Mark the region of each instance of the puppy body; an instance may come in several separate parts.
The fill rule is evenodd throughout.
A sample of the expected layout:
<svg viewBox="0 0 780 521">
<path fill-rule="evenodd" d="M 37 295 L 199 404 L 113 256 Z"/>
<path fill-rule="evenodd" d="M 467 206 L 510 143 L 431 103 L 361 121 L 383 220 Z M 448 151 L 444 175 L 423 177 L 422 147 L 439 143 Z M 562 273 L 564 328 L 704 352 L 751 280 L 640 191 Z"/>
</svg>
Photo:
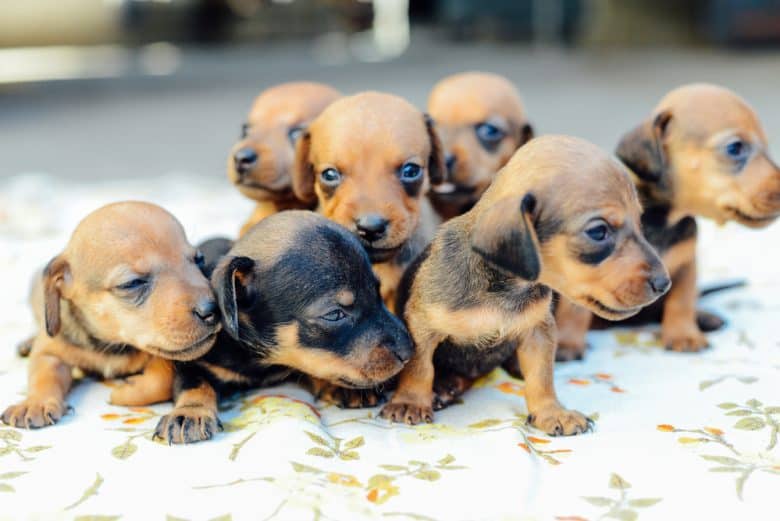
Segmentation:
<svg viewBox="0 0 780 521">
<path fill-rule="evenodd" d="M 632 315 L 668 289 L 669 280 L 659 258 L 639 232 L 639 202 L 625 170 L 596 147 L 579 139 L 562 136 L 548 136 L 531 141 L 514 155 L 472 210 L 443 224 L 430 246 L 412 265 L 402 281 L 398 306 L 415 343 L 416 353 L 401 373 L 397 392 L 381 413 L 392 420 L 413 423 L 432 420 L 432 410 L 452 403 L 479 376 L 498 366 L 509 357 L 520 366 L 526 381 L 526 395 L 530 423 L 551 434 L 574 434 L 585 431 L 589 422 L 580 412 L 564 410 L 555 397 L 552 375 L 556 330 L 551 308 L 552 290 L 562 292 L 601 315 L 613 318 Z"/>
<path fill-rule="evenodd" d="M 188 360 L 204 354 L 212 345 L 219 327 L 214 298 L 207 280 L 197 265 L 197 253 L 187 242 L 181 225 L 163 209 L 147 203 L 125 202 L 106 206 L 87 216 L 77 227 L 64 251 L 53 259 L 35 282 L 30 301 L 40 330 L 33 340 L 30 354 L 28 399 L 8 408 L 1 417 L 5 423 L 19 427 L 40 427 L 55 423 L 67 410 L 65 399 L 72 382 L 72 368 L 78 368 L 102 378 L 113 378 L 141 373 L 113 390 L 110 401 L 119 405 L 143 405 L 170 399 L 172 380 L 171 360 Z"/>
<path fill-rule="evenodd" d="M 291 189 L 290 172 L 293 161 L 295 143 L 309 123 L 332 102 L 340 97 L 340 93 L 327 85 L 310 82 L 293 82 L 278 85 L 263 91 L 255 100 L 242 130 L 241 140 L 233 146 L 228 158 L 227 171 L 228 178 L 244 195 L 257 202 L 256 208 L 241 230 L 241 235 L 262 219 L 274 213 L 285 210 L 311 208 L 310 204 L 297 199 Z"/>
<path fill-rule="evenodd" d="M 383 298 L 389 307 L 393 307 L 397 284 L 404 269 L 432 237 L 437 219 L 425 196 L 431 183 L 441 183 L 444 179 L 444 168 L 440 142 L 431 122 L 418 110 L 401 98 L 377 92 L 366 92 L 340 99 L 332 104 L 310 125 L 297 146 L 293 186 L 298 199 L 316 204 L 318 212 L 340 224 L 356 235 L 366 250 L 380 279 Z"/>
<path fill-rule="evenodd" d="M 673 281 L 672 289 L 662 302 L 661 324 L 662 341 L 667 348 L 676 351 L 698 351 L 708 344 L 702 331 L 720 328 L 722 320 L 712 315 L 697 313 L 696 264 L 697 216 L 707 217 L 722 223 L 730 220 L 755 228 L 769 225 L 780 214 L 780 170 L 767 155 L 767 140 L 757 117 L 746 102 L 727 89 L 708 84 L 692 84 L 675 89 L 662 100 L 648 119 L 623 137 L 616 154 L 631 170 L 643 206 L 642 227 L 647 238 L 662 255 Z M 563 302 L 556 316 L 560 327 L 569 331 L 566 341 L 561 343 L 559 359 L 581 358 L 585 348 L 585 336 L 590 323 L 590 313 Z"/>
<path fill-rule="evenodd" d="M 505 78 L 495 74 L 476 72 L 466 72 L 444 78 L 435 85 L 428 99 L 428 112 L 436 123 L 436 129 L 442 142 L 448 174 L 448 182 L 433 187 L 428 194 L 438 214 L 445 220 L 461 214 L 473 206 L 491 182 L 496 172 L 502 168 L 517 149 L 533 137 L 533 130 L 528 121 L 525 109 L 517 89 Z"/>
<path fill-rule="evenodd" d="M 212 283 L 218 296 L 225 326 L 214 348 L 200 360 L 176 364 L 176 408 L 159 422 L 157 435 L 172 443 L 186 443 L 209 439 L 218 428 L 217 399 L 219 395 L 238 389 L 270 385 L 291 377 L 303 381 L 320 397 L 351 407 L 377 404 L 379 396 L 372 388 L 395 376 L 411 355 L 411 341 L 400 320 L 393 316 L 382 303 L 377 281 L 365 252 L 356 238 L 337 224 L 312 212 L 291 211 L 279 213 L 263 220 L 238 241 L 219 262 L 212 275 Z"/>
</svg>

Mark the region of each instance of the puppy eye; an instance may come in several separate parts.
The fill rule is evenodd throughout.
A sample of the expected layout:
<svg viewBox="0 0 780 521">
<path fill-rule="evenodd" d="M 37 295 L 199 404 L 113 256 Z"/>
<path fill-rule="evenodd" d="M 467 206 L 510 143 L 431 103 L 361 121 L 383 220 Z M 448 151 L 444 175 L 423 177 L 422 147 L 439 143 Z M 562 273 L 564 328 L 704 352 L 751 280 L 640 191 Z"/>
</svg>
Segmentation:
<svg viewBox="0 0 780 521">
<path fill-rule="evenodd" d="M 334 168 L 327 168 L 320 174 L 320 178 L 323 184 L 327 186 L 334 187 L 341 183 L 342 175 L 339 171 Z"/>
<path fill-rule="evenodd" d="M 288 132 L 288 137 L 292 145 L 295 145 L 297 141 L 303 133 L 304 129 L 303 127 L 298 126 L 296 127 L 292 127 Z"/>
<path fill-rule="evenodd" d="M 481 123 L 475 126 L 475 130 L 476 134 L 482 145 L 488 148 L 494 147 L 507 135 L 504 131 L 498 127 L 489 123 Z"/>
<path fill-rule="evenodd" d="M 331 322 L 336 322 L 342 320 L 347 317 L 346 313 L 340 309 L 336 309 L 320 317 L 324 320 Z"/>
<path fill-rule="evenodd" d="M 600 223 L 585 230 L 586 235 L 592 240 L 597 242 L 601 242 L 607 239 L 609 235 L 609 229 L 607 225 L 603 223 Z"/>
<path fill-rule="evenodd" d="M 199 268 L 203 268 L 205 261 L 204 255 L 199 251 L 197 251 L 193 257 L 193 261 Z"/>
<path fill-rule="evenodd" d="M 733 160 L 737 162 L 744 162 L 748 156 L 750 152 L 750 148 L 748 144 L 741 140 L 736 140 L 729 143 L 725 146 L 725 152 L 728 157 Z"/>
<path fill-rule="evenodd" d="M 241 138 L 246 138 L 250 127 L 249 123 L 243 123 L 241 127 Z"/>
<path fill-rule="evenodd" d="M 136 278 L 117 286 L 117 290 L 118 289 L 125 291 L 131 291 L 138 290 L 145 286 L 148 282 L 145 278 Z"/>
<path fill-rule="evenodd" d="M 422 167 L 416 164 L 412 163 L 405 163 L 401 168 L 400 173 L 400 177 L 403 182 L 415 182 L 419 180 L 422 176 L 423 171 Z"/>
</svg>

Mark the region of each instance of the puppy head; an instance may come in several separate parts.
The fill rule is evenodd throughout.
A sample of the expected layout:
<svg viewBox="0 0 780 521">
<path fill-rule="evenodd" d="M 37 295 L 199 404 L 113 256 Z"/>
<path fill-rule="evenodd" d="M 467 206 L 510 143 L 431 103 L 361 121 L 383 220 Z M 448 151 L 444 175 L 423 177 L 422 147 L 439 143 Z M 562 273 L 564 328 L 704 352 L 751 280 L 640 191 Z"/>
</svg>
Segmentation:
<svg viewBox="0 0 780 521">
<path fill-rule="evenodd" d="M 367 92 L 338 100 L 329 106 L 311 125 L 298 144 L 293 179 L 294 192 L 303 201 L 318 201 L 320 213 L 342 225 L 357 235 L 374 263 L 391 259 L 412 236 L 418 224 L 420 200 L 427 190 L 429 182 L 440 183 L 444 175 L 443 158 L 438 137 L 430 122 L 421 112 L 400 97 L 374 92 Z"/>
<path fill-rule="evenodd" d="M 768 157 L 766 137 L 757 116 L 746 102 L 731 91 L 714 85 L 692 84 L 673 90 L 657 106 L 651 118 L 623 137 L 616 153 L 634 172 L 648 189 L 665 194 L 675 208 L 687 213 L 708 217 L 720 222 L 733 220 L 747 226 L 760 227 L 768 225 L 780 214 L 780 168 Z"/>
<path fill-rule="evenodd" d="M 467 207 L 473 205 L 491 182 L 495 174 L 510 158 L 515 151 L 533 137 L 533 130 L 529 123 L 518 91 L 507 79 L 494 74 L 471 72 L 450 76 L 437 83 L 429 96 L 428 111 L 434 120 L 445 151 L 445 158 L 450 182 L 432 187 L 431 198 L 438 203 Z"/>
<path fill-rule="evenodd" d="M 212 275 L 212 283 L 217 294 L 227 333 L 256 349 L 263 363 L 283 365 L 342 386 L 365 388 L 384 382 L 399 372 L 412 353 L 411 341 L 403 325 L 385 307 L 379 294 L 378 283 L 365 252 L 356 238 L 340 226 L 315 213 L 300 211 L 286 211 L 265 219 L 237 242 Z"/>
<path fill-rule="evenodd" d="M 254 102 L 247 121 L 242 127 L 241 138 L 231 149 L 227 162 L 227 174 L 229 179 L 246 196 L 255 200 L 284 200 L 292 197 L 290 171 L 293 161 L 295 144 L 308 124 L 328 105 L 341 96 L 336 90 L 326 85 L 306 82 L 295 82 L 282 84 L 268 89 L 261 93 Z"/>
<path fill-rule="evenodd" d="M 527 280 L 544 284 L 602 317 L 613 320 L 627 318 L 666 292 L 670 285 L 669 276 L 659 257 L 642 235 L 639 221 L 641 210 L 634 187 L 625 168 L 594 145 L 580 139 L 564 136 L 545 136 L 531 141 L 517 152 L 499 174 L 472 211 L 472 248 L 495 267 Z"/>
<path fill-rule="evenodd" d="M 70 311 L 70 320 L 76 321 L 90 337 L 109 344 L 127 344 L 162 357 L 178 360 L 189 360 L 201 356 L 211 348 L 220 327 L 215 299 L 206 278 L 200 270 L 201 257 L 188 242 L 180 223 L 169 213 L 156 205 L 140 202 L 121 202 L 102 207 L 90 214 L 79 223 L 64 251 L 47 265 L 43 279 L 46 332 L 51 336 L 57 335 L 64 326 L 61 315 L 61 302 L 65 301 Z"/>
</svg>

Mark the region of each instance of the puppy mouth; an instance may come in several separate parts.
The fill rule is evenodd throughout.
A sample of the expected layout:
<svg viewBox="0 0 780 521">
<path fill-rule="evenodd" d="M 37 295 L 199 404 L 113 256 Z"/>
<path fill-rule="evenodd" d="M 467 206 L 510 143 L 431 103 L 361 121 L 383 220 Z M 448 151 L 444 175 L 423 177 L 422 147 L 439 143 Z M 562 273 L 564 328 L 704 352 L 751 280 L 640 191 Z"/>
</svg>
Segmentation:
<svg viewBox="0 0 780 521">
<path fill-rule="evenodd" d="M 725 207 L 726 211 L 730 213 L 736 221 L 737 221 L 748 226 L 759 227 L 765 226 L 777 219 L 780 214 L 777 213 L 765 216 L 756 216 L 748 214 L 734 207 Z"/>
<path fill-rule="evenodd" d="M 264 191 L 272 194 L 285 195 L 292 193 L 291 187 L 288 185 L 273 186 L 275 185 L 267 185 L 248 179 L 239 179 L 235 183 L 238 187 Z"/>
<path fill-rule="evenodd" d="M 375 247 L 365 240 L 361 239 L 361 242 L 372 263 L 378 263 L 385 262 L 396 256 L 403 246 L 403 244 L 399 245 L 399 246 L 387 248 Z"/>
<path fill-rule="evenodd" d="M 151 351 L 156 351 L 156 354 L 161 357 L 178 361 L 190 361 L 198 358 L 204 355 L 212 346 L 216 338 L 219 328 L 197 341 L 183 348 L 172 351 L 153 347 Z"/>
<path fill-rule="evenodd" d="M 641 310 L 643 306 L 639 306 L 621 309 L 617 309 L 606 305 L 597 299 L 591 296 L 587 296 L 583 298 L 593 312 L 600 316 L 609 320 L 622 320 L 630 317 L 636 314 Z"/>
<path fill-rule="evenodd" d="M 444 200 L 464 198 L 472 196 L 476 191 L 476 187 L 467 186 L 449 182 L 448 182 L 437 185 L 433 185 L 431 188 L 432 195 L 436 198 Z"/>
</svg>

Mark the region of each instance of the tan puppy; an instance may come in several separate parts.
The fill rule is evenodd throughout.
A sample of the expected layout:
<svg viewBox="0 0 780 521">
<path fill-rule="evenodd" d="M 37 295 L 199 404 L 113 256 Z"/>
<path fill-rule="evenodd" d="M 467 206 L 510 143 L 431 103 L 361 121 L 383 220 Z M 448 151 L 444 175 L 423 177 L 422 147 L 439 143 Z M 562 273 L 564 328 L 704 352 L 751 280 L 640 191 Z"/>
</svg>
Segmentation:
<svg viewBox="0 0 780 521">
<path fill-rule="evenodd" d="M 293 161 L 295 144 L 307 125 L 331 103 L 340 97 L 340 93 L 328 85 L 310 82 L 293 82 L 278 85 L 265 90 L 255 99 L 246 122 L 242 127 L 241 140 L 232 147 L 228 160 L 227 169 L 228 178 L 244 195 L 258 202 L 255 211 L 240 231 L 241 236 L 257 222 L 271 214 L 288 209 L 305 209 L 312 206 L 297 199 L 291 190 L 290 171 Z"/>
<path fill-rule="evenodd" d="M 533 130 L 528 121 L 522 101 L 516 88 L 505 78 L 495 74 L 475 72 L 468 72 L 450 76 L 438 82 L 431 92 L 428 102 L 428 112 L 434 120 L 445 151 L 445 159 L 449 175 L 449 182 L 434 186 L 429 196 L 438 214 L 445 220 L 461 214 L 472 207 L 492 181 L 496 172 L 505 165 L 515 151 L 533 137 Z"/>
<path fill-rule="evenodd" d="M 91 213 L 79 223 L 63 252 L 52 259 L 34 285 L 31 301 L 40 332 L 34 337 L 29 365 L 29 387 L 27 399 L 6 409 L 1 421 L 16 427 L 35 428 L 53 424 L 68 410 L 65 399 L 72 382 L 72 369 L 77 368 L 103 378 L 120 377 L 140 373 L 112 391 L 110 402 L 119 405 L 142 405 L 171 399 L 173 375 L 170 360 L 192 360 L 206 353 L 213 344 L 220 326 L 215 299 L 206 278 L 199 269 L 200 256 L 187 241 L 182 227 L 174 217 L 158 206 L 140 202 L 124 202 L 105 206 Z"/>
<path fill-rule="evenodd" d="M 437 219 L 425 196 L 430 184 L 444 181 L 444 166 L 440 143 L 431 122 L 423 113 L 400 97 L 376 92 L 366 92 L 340 99 L 329 106 L 309 127 L 298 144 L 293 179 L 293 189 L 298 198 L 306 202 L 316 202 L 318 212 L 344 226 L 358 237 L 367 252 L 381 283 L 381 294 L 388 307 L 392 309 L 396 288 L 405 267 L 424 247 L 433 235 Z"/>
<path fill-rule="evenodd" d="M 551 309 L 552 289 L 608 319 L 630 317 L 669 289 L 670 281 L 660 259 L 641 234 L 639 217 L 642 209 L 625 168 L 594 145 L 568 136 L 543 136 L 522 147 L 504 167 L 472 210 L 443 224 L 429 248 L 409 268 L 400 287 L 398 307 L 415 343 L 416 353 L 401 372 L 397 391 L 381 414 L 393 421 L 415 424 L 433 419 L 433 411 L 451 404 L 477 378 L 513 357 L 527 381 L 525 390 L 529 423 L 553 436 L 585 432 L 590 422 L 581 413 L 564 409 L 556 397 L 553 382 L 553 364 L 556 345 L 556 329 Z"/>
<path fill-rule="evenodd" d="M 647 119 L 621 139 L 616 155 L 633 171 L 644 210 L 642 220 L 644 233 L 659 252 L 672 276 L 673 287 L 662 303 L 662 340 L 667 348 L 676 351 L 699 351 L 709 343 L 701 330 L 718 329 L 723 320 L 711 314 L 697 313 L 696 264 L 696 216 L 708 217 L 720 223 L 732 220 L 749 227 L 757 228 L 769 225 L 780 215 L 780 168 L 768 157 L 766 136 L 755 113 L 743 99 L 725 88 L 706 84 L 692 84 L 675 89 L 665 96 Z M 560 328 L 567 331 L 565 343 L 562 338 L 559 358 L 581 358 L 585 348 L 585 336 L 590 323 L 590 314 L 563 302 L 556 316 Z"/>
</svg>

